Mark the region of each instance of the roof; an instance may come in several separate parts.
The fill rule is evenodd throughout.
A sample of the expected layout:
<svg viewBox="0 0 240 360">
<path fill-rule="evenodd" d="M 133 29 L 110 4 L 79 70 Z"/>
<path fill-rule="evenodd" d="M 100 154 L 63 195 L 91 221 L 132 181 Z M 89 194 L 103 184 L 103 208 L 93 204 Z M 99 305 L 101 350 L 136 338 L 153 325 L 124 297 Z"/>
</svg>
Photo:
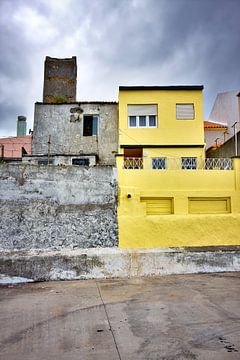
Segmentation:
<svg viewBox="0 0 240 360">
<path fill-rule="evenodd" d="M 28 154 L 32 152 L 31 151 L 32 136 L 30 135 L 26 135 L 28 136 L 20 136 L 12 137 L 0 138 L 0 157 L 9 158 L 21 158 L 22 156 L 22 147 Z"/>
<path fill-rule="evenodd" d="M 227 124 L 213 122 L 211 121 L 204 121 L 204 128 L 207 129 L 227 129 Z"/>
<path fill-rule="evenodd" d="M 127 91 L 144 90 L 203 90 L 204 86 L 202 85 L 177 85 L 173 86 L 119 86 L 119 90 Z"/>
<path fill-rule="evenodd" d="M 78 101 L 74 102 L 71 102 L 55 103 L 39 102 L 35 102 L 35 104 L 42 105 L 79 105 L 79 106 L 87 104 L 98 105 L 118 104 L 118 102 L 114 101 Z"/>
</svg>

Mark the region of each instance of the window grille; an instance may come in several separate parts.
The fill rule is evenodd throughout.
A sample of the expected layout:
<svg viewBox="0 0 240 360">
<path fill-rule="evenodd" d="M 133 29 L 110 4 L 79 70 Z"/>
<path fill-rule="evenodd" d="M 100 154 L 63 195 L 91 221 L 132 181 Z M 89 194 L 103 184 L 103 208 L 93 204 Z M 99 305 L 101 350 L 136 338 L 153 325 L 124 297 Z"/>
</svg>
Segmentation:
<svg viewBox="0 0 240 360">
<path fill-rule="evenodd" d="M 181 157 L 182 168 L 183 170 L 196 169 L 197 167 L 197 158 L 193 157 L 183 157 L 182 159 Z"/>
<path fill-rule="evenodd" d="M 141 158 L 124 158 L 124 168 L 127 169 L 143 169 L 143 159 Z"/>
<path fill-rule="evenodd" d="M 166 158 L 152 158 L 152 169 L 166 169 Z"/>
</svg>

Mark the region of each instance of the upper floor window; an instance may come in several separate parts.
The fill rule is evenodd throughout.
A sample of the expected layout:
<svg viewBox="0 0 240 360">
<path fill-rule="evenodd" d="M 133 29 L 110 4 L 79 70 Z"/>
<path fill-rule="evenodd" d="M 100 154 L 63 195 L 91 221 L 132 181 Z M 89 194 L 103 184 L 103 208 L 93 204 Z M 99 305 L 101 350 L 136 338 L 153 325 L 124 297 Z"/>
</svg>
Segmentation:
<svg viewBox="0 0 240 360">
<path fill-rule="evenodd" d="M 128 105 L 128 127 L 135 128 L 156 128 L 157 126 L 157 105 L 154 105 L 151 104 L 147 105 Z"/>
<path fill-rule="evenodd" d="M 195 118 L 194 105 L 195 104 L 176 104 L 176 119 L 181 120 L 193 120 Z"/>
<path fill-rule="evenodd" d="M 97 115 L 84 115 L 83 122 L 83 136 L 89 136 L 98 135 L 98 128 L 99 116 Z"/>
</svg>

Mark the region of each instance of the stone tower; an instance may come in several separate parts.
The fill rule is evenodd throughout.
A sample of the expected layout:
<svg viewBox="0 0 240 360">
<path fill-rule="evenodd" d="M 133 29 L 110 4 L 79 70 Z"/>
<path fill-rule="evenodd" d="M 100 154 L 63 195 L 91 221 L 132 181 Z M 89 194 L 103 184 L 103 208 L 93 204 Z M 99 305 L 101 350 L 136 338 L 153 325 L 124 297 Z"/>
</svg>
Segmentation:
<svg viewBox="0 0 240 360">
<path fill-rule="evenodd" d="M 62 59 L 52 58 L 47 56 L 45 60 L 44 80 L 43 95 L 43 103 L 70 103 L 76 101 L 76 94 L 77 72 L 77 66 L 76 57 Z"/>
</svg>

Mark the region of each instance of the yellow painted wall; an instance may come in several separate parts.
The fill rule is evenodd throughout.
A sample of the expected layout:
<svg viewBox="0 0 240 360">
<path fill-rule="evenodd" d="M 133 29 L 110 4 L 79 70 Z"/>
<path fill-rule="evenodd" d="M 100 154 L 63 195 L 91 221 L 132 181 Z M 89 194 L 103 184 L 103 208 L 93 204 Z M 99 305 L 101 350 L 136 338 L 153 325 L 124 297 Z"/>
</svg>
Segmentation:
<svg viewBox="0 0 240 360">
<path fill-rule="evenodd" d="M 154 145 L 165 144 L 163 145 L 196 144 L 204 144 L 203 112 L 202 103 L 202 91 L 198 90 L 154 90 L 152 91 L 146 90 L 144 91 L 120 91 L 119 96 L 119 144 L 138 145 L 150 144 Z M 128 104 L 158 104 L 158 124 L 157 128 L 128 128 Z M 195 120 L 176 120 L 176 103 L 193 103 L 195 110 Z"/>
<path fill-rule="evenodd" d="M 119 247 L 124 248 L 150 248 L 192 246 L 235 245 L 240 245 L 240 159 L 235 159 L 235 170 L 132 170 L 122 169 L 123 157 L 117 157 L 119 189 L 118 222 L 119 226 Z M 226 198 L 230 199 L 231 208 L 229 213 L 218 213 L 218 206 L 215 213 L 211 213 L 215 208 L 210 202 L 209 213 L 197 214 L 190 214 L 189 198 L 211 199 Z M 146 202 L 140 200 L 145 197 L 173 198 L 173 213 L 164 215 L 146 215 Z M 132 195 L 129 199 L 127 194 Z"/>
<path fill-rule="evenodd" d="M 197 157 L 204 160 L 204 148 L 149 148 L 144 145 L 197 145 L 204 144 L 204 135 L 201 91 L 189 91 L 155 90 L 153 91 L 120 91 L 119 98 L 119 145 L 142 145 L 144 154 L 143 161 L 143 169 L 136 170 L 130 169 L 123 169 L 123 157 L 117 157 L 117 161 L 119 192 L 118 219 L 119 229 L 119 247 L 124 248 L 150 248 L 192 246 L 240 245 L 240 159 L 234 159 L 234 170 L 151 170 L 151 157 L 179 158 L 184 157 Z M 128 128 L 128 117 L 127 104 L 158 104 L 158 128 L 145 129 Z M 176 120 L 176 103 L 194 103 L 195 111 L 195 120 Z M 123 153 L 123 149 L 119 147 L 119 153 Z M 194 199 L 199 202 L 190 202 Z"/>
</svg>

